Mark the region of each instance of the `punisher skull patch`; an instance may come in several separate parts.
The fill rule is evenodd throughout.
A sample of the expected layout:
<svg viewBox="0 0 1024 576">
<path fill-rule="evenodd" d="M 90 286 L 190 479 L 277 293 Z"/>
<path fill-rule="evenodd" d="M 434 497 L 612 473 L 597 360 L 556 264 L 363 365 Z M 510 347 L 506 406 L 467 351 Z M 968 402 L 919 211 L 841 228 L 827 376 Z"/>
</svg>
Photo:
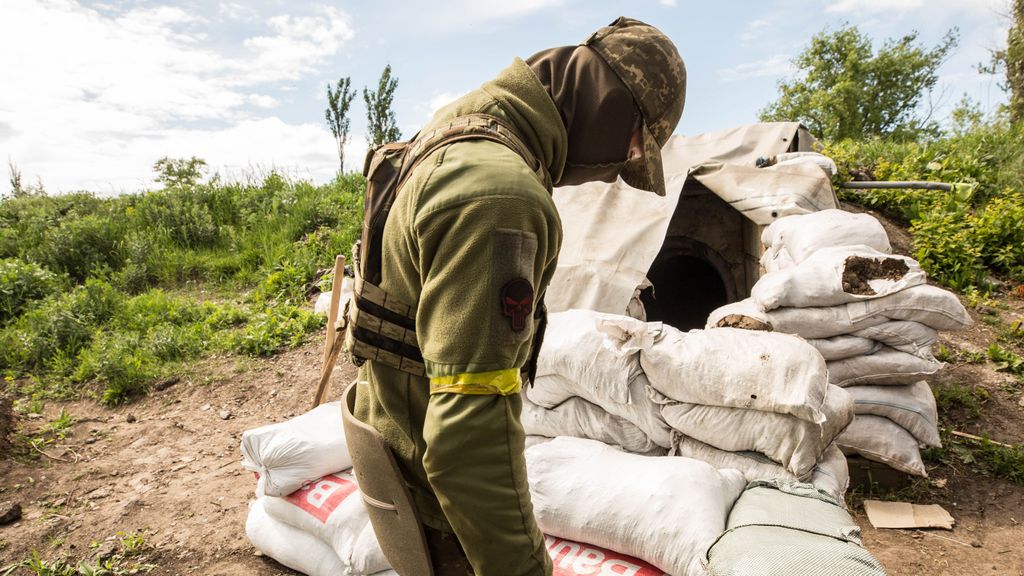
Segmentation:
<svg viewBox="0 0 1024 576">
<path fill-rule="evenodd" d="M 529 281 L 520 277 L 507 282 L 502 288 L 500 294 L 502 314 L 511 319 L 511 327 L 514 332 L 520 332 L 525 329 L 527 320 L 533 311 L 534 295 L 534 289 Z"/>
</svg>

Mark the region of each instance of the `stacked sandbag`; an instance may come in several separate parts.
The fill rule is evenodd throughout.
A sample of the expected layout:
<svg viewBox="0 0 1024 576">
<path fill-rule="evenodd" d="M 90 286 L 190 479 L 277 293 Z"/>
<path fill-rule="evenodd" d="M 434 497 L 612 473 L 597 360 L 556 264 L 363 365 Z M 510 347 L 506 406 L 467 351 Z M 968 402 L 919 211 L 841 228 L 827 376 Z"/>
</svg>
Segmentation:
<svg viewBox="0 0 1024 576">
<path fill-rule="evenodd" d="M 734 329 L 696 330 L 685 332 L 662 324 L 651 345 L 640 351 L 641 365 L 651 384 L 651 397 L 660 404 L 662 414 L 674 432 L 672 454 L 705 460 L 718 468 L 738 468 L 749 480 L 771 478 L 801 479 L 812 482 L 841 499 L 847 487 L 848 470 L 834 441 L 853 418 L 853 399 L 845 390 L 829 384 L 824 361 L 814 348 L 799 338 L 784 334 Z"/>
<path fill-rule="evenodd" d="M 644 561 L 673 576 L 696 576 L 704 574 L 702 562 L 705 551 L 724 529 L 727 514 L 746 483 L 741 473 L 735 470 L 717 470 L 707 463 L 687 458 L 650 457 L 626 453 L 599 442 L 576 438 L 562 437 L 527 448 L 526 459 L 534 511 L 539 527 L 548 535 L 591 544 L 626 554 Z"/>
<path fill-rule="evenodd" d="M 918 448 L 939 445 L 934 398 L 922 378 L 935 374 L 942 366 L 930 352 L 940 330 L 959 330 L 971 324 L 967 312 L 953 293 L 926 284 L 926 275 L 914 259 L 892 254 L 887 235 L 879 222 L 870 216 L 829 209 L 818 213 L 781 218 L 765 229 L 761 239 L 767 249 L 761 261 L 768 272 L 753 286 L 749 299 L 719 308 L 709 316 L 708 327 L 734 327 L 794 334 L 805 338 L 826 360 L 830 384 L 844 388 L 853 398 L 858 417 L 836 441 L 846 454 L 859 454 L 911 474 L 926 475 Z"/>
<path fill-rule="evenodd" d="M 257 474 L 256 500 L 251 504 L 246 527 L 247 535 L 259 551 L 283 564 L 312 576 L 329 575 L 361 576 L 381 573 L 390 569 L 377 541 L 351 469 L 351 460 L 344 437 L 339 402 L 322 405 L 293 419 L 242 432 L 243 467 Z"/>
<path fill-rule="evenodd" d="M 825 365 L 818 353 L 801 339 L 787 335 L 737 330 L 720 330 L 683 332 L 658 322 L 648 323 L 632 318 L 581 310 L 551 314 L 534 383 L 525 389 L 522 421 L 527 434 L 549 437 L 568 436 L 597 440 L 638 454 L 657 455 L 666 453 L 702 459 L 720 468 L 737 467 L 751 478 L 798 478 L 816 482 L 841 498 L 846 489 L 847 469 L 832 441 L 853 417 L 853 400 L 844 390 L 828 384 Z"/>
<path fill-rule="evenodd" d="M 712 576 L 885 576 L 885 569 L 862 545 L 859 526 L 842 507 L 841 502 L 807 484 L 776 480 L 751 482 L 730 511 L 726 530 L 707 551 L 707 575 Z"/>
</svg>

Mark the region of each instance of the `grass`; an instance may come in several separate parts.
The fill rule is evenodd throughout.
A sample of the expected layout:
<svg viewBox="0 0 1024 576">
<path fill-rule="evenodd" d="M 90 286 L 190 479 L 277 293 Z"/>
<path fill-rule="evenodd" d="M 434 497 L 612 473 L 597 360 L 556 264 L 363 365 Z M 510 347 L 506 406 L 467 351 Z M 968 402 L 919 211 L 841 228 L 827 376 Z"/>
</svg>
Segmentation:
<svg viewBox="0 0 1024 576">
<path fill-rule="evenodd" d="M 144 555 L 149 549 L 143 533 L 118 532 L 114 538 L 117 544 L 116 549 L 109 557 L 75 561 L 65 557 L 60 557 L 50 560 L 44 559 L 37 550 L 33 550 L 28 558 L 0 568 L 0 576 L 13 576 L 19 574 L 34 574 L 38 576 L 126 576 L 150 572 L 156 568 L 155 564 L 147 563 Z M 94 543 L 94 549 L 99 547 L 99 543 Z"/>
<path fill-rule="evenodd" d="M 965 385 L 960 383 L 947 383 L 942 385 L 938 385 L 933 388 L 935 394 L 937 407 L 940 413 L 947 414 L 957 411 L 963 411 L 971 419 L 977 419 L 982 416 L 984 404 L 990 400 L 991 396 L 989 392 L 980 386 Z"/>
</svg>

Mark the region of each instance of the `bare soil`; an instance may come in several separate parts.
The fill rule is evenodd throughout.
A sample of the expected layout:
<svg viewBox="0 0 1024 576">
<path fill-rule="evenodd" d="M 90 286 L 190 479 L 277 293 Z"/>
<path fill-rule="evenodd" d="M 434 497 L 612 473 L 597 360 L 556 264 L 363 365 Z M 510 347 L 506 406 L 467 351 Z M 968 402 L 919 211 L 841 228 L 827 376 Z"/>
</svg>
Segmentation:
<svg viewBox="0 0 1024 576">
<path fill-rule="evenodd" d="M 120 531 L 144 533 L 147 545 L 145 560 L 158 565 L 151 574 L 256 575 L 294 574 L 271 560 L 257 555 L 244 534 L 245 519 L 256 481 L 240 467 L 239 440 L 244 430 L 291 417 L 310 409 L 322 360 L 321 337 L 304 346 L 269 359 L 215 358 L 198 363 L 177 382 L 121 408 L 107 409 L 90 400 L 48 403 L 41 418 L 16 417 L 22 434 L 32 434 L 66 410 L 77 420 L 66 439 L 30 456 L 5 456 L 0 464 L 0 500 L 20 503 L 25 513 L 20 521 L 0 528 L 0 566 L 23 559 L 36 549 L 45 558 L 91 558 L 94 544 L 109 539 Z M 864 532 L 865 545 L 893 575 L 965 576 L 970 575 L 1024 575 L 1024 487 L 979 473 L 976 465 L 929 465 L 929 478 L 896 495 L 905 501 L 940 504 L 957 519 L 954 530 L 877 530 L 870 526 L 860 504 L 865 494 L 861 488 L 851 493 L 851 510 Z M 980 417 L 958 408 L 942 416 L 946 426 L 1012 444 L 1024 443 L 1024 401 L 1011 376 L 994 371 L 991 363 L 949 365 L 931 382 L 934 387 L 957 385 L 984 391 Z M 960 353 L 983 352 L 996 337 L 991 318 L 1020 319 L 1024 305 L 1018 296 L 1007 296 L 993 315 L 975 314 L 975 326 L 962 332 L 942 335 L 942 344 Z M 354 367 L 342 363 L 331 379 L 334 398 L 354 376 Z M 893 226 L 890 232 L 899 253 L 910 251 L 905 231 Z"/>
</svg>

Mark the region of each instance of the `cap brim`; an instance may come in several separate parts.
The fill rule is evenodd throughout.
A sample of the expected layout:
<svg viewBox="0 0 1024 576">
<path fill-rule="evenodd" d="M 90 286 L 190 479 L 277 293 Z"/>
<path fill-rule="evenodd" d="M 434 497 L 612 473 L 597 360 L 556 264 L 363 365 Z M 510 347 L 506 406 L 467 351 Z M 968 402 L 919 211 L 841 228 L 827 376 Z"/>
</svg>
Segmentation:
<svg viewBox="0 0 1024 576">
<path fill-rule="evenodd" d="M 666 196 L 661 150 L 661 148 L 644 121 L 642 129 L 643 157 L 643 162 L 627 163 L 621 172 L 621 176 L 624 182 L 632 187 L 647 191 L 653 192 L 660 196 Z"/>
</svg>

